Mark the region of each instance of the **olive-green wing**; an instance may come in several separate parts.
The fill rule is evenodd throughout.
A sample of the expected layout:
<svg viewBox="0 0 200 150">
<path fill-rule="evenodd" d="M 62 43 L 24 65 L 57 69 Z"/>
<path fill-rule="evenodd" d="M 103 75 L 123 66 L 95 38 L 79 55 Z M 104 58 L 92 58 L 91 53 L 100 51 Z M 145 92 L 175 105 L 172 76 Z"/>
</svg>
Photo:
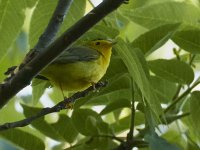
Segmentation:
<svg viewBox="0 0 200 150">
<path fill-rule="evenodd" d="M 80 61 L 90 61 L 98 59 L 100 57 L 100 53 L 96 50 L 83 46 L 78 46 L 80 47 L 72 47 L 68 49 L 67 49 L 57 58 L 51 63 L 72 63 Z"/>
</svg>

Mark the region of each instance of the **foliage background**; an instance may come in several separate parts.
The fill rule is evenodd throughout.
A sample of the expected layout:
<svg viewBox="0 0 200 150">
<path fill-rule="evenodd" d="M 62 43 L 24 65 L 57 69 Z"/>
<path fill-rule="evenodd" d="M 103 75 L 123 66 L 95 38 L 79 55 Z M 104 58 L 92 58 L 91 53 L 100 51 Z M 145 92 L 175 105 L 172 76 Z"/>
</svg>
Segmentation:
<svg viewBox="0 0 200 150">
<path fill-rule="evenodd" d="M 29 126 L 18 129 L 12 129 L 5 131 L 1 131 L 0 149 L 53 149 L 53 150 L 75 146 L 73 149 L 112 149 L 116 147 L 120 144 L 111 138 L 107 138 L 102 136 L 109 135 L 120 137 L 125 141 L 126 135 L 129 131 L 132 114 L 131 111 L 131 102 L 134 102 L 136 110 L 134 124 L 134 137 L 140 137 L 149 143 L 149 147 L 139 149 L 148 149 L 155 150 L 168 149 L 177 150 L 181 149 L 188 150 L 200 150 L 200 123 L 198 115 L 200 114 L 200 93 L 198 88 L 185 92 L 192 85 L 199 82 L 200 24 L 200 0 L 130 0 L 129 4 L 121 6 L 118 10 L 109 15 L 83 36 L 78 42 L 97 38 L 110 39 L 116 39 L 118 42 L 114 48 L 110 66 L 105 77 L 101 80 L 109 80 L 109 85 L 98 92 L 92 93 L 76 102 L 73 110 L 63 111 L 60 113 L 49 115 L 34 122 Z M 2 83 L 5 78 L 4 73 L 8 67 L 20 64 L 28 50 L 34 46 L 47 24 L 58 1 L 30 0 L 0 0 L 0 80 Z M 1 111 L 0 124 L 7 122 L 16 121 L 34 114 L 43 107 L 51 106 L 62 100 L 62 96 L 59 90 L 52 88 L 46 88 L 50 85 L 45 82 L 38 84 L 34 84 L 33 89 L 31 93 L 27 90 L 13 98 Z M 93 7 L 88 0 L 74 0 L 69 12 L 59 33 L 59 35 L 79 19 Z M 166 113 L 164 121 L 160 118 L 167 106 L 179 97 L 181 101 L 172 109 Z M 180 97 L 181 93 L 186 93 L 184 97 Z M 182 117 L 181 114 L 186 114 L 186 117 Z"/>
</svg>

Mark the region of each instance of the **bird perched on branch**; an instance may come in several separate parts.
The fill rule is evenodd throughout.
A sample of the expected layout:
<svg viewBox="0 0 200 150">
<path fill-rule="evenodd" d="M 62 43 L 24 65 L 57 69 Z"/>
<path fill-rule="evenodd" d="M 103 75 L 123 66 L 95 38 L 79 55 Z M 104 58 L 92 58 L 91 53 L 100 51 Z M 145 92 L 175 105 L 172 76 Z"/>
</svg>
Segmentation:
<svg viewBox="0 0 200 150">
<path fill-rule="evenodd" d="M 105 74 L 110 62 L 111 53 L 112 47 L 116 42 L 114 42 L 110 40 L 92 40 L 94 41 L 89 41 L 84 43 L 84 44 L 77 46 L 72 46 L 71 48 L 67 49 L 57 58 L 48 66 L 40 73 L 40 75 L 48 79 L 51 83 L 53 85 L 60 88 L 63 91 L 81 91 L 98 82 L 104 75 Z"/>
</svg>

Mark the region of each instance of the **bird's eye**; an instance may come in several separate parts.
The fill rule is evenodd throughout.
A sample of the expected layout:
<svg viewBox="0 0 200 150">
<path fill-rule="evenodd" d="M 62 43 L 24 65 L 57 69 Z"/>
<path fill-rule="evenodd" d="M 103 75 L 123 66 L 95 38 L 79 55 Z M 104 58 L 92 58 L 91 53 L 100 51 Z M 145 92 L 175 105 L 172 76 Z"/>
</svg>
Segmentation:
<svg viewBox="0 0 200 150">
<path fill-rule="evenodd" d="M 96 42 L 95 45 L 100 45 L 100 42 Z"/>
</svg>

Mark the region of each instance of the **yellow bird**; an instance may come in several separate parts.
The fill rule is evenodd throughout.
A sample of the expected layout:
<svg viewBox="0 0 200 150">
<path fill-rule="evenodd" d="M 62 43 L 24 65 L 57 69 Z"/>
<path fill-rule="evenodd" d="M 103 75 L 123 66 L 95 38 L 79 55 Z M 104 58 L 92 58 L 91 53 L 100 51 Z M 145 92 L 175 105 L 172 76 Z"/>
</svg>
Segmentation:
<svg viewBox="0 0 200 150">
<path fill-rule="evenodd" d="M 83 45 L 77 46 L 72 46 L 71 48 L 67 49 L 57 58 L 39 74 L 41 75 L 48 79 L 51 83 L 53 85 L 60 88 L 63 91 L 72 91 L 74 92 L 83 90 L 96 83 L 104 76 L 109 65 L 110 61 L 112 46 L 115 43 L 109 40 L 94 40 L 84 43 Z"/>
</svg>

